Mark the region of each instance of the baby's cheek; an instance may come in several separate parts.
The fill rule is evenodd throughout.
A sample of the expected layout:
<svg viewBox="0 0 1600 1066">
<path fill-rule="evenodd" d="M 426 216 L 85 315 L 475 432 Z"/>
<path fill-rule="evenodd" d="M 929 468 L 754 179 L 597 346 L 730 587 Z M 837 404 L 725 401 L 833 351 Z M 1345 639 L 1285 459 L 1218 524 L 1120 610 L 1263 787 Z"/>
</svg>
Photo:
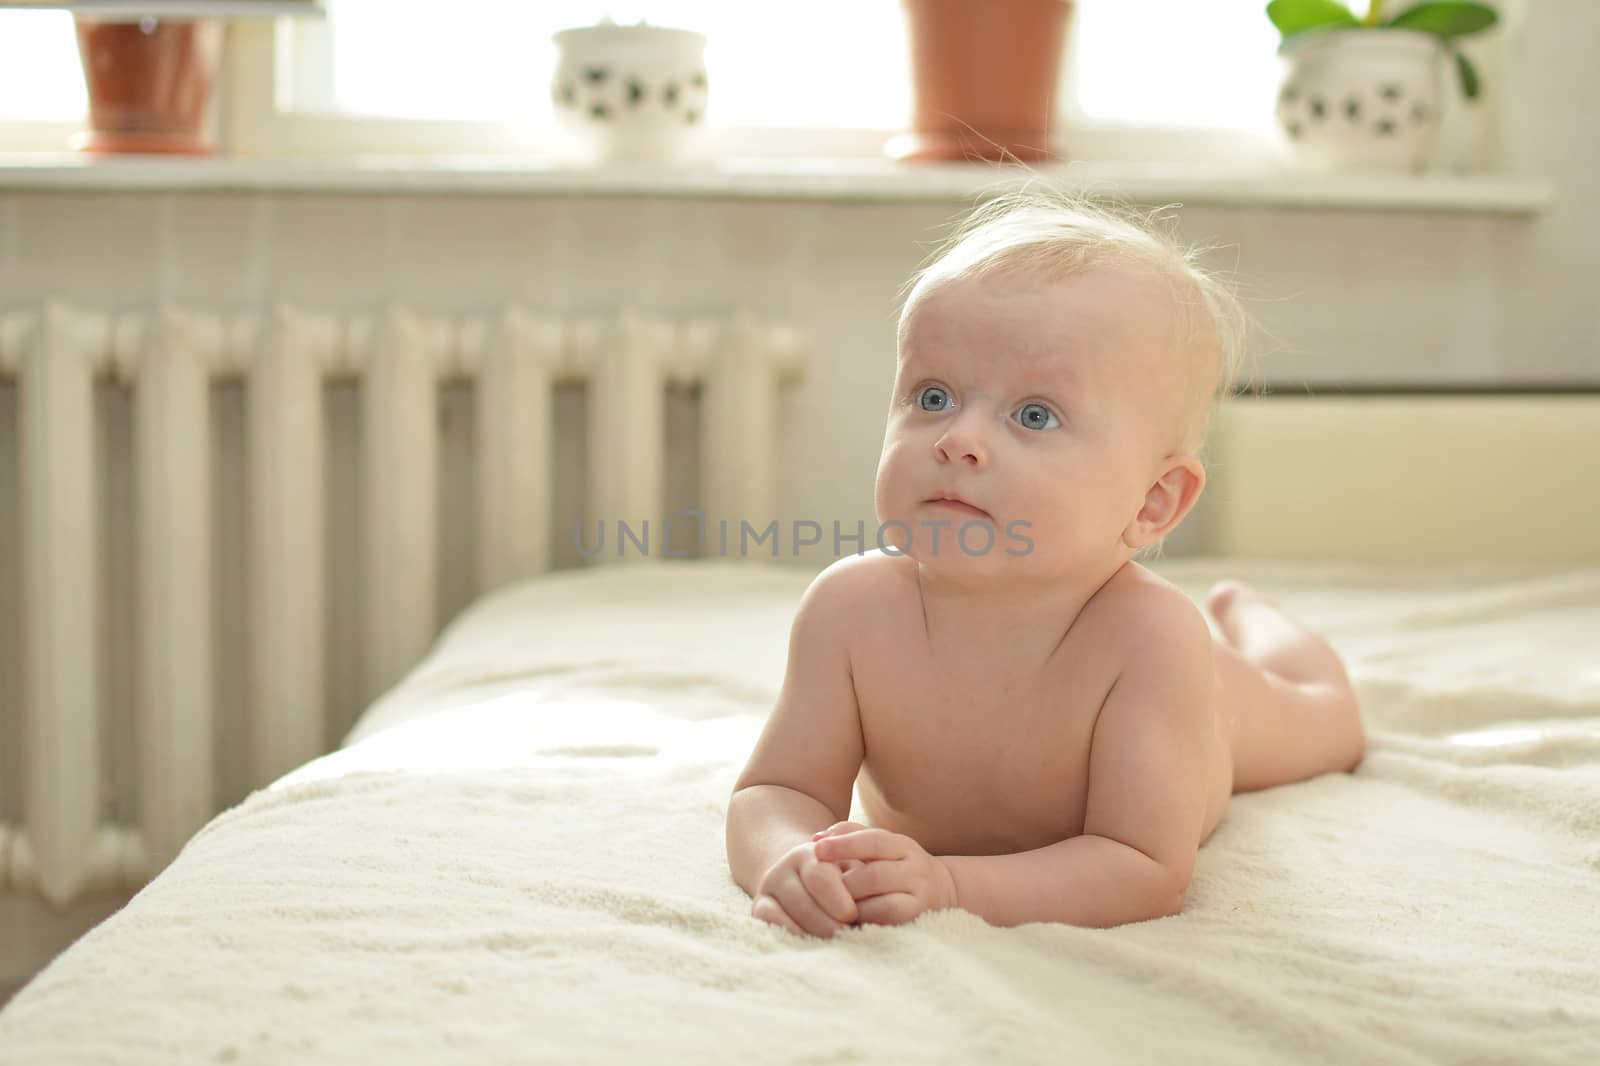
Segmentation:
<svg viewBox="0 0 1600 1066">
<path fill-rule="evenodd" d="M 894 513 L 899 509 L 899 478 L 892 449 L 886 450 L 881 460 L 875 484 L 875 509 L 878 520 L 881 523 L 900 516 Z"/>
</svg>

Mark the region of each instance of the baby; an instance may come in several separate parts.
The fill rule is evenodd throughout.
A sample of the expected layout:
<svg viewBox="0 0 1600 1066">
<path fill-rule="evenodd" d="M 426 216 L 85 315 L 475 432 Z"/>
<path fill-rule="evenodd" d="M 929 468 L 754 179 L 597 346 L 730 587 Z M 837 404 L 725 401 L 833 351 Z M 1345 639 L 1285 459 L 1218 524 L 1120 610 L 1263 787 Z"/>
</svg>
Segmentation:
<svg viewBox="0 0 1600 1066">
<path fill-rule="evenodd" d="M 725 836 L 732 876 L 753 898 L 752 915 L 793 932 L 829 937 L 846 925 L 907 923 L 926 910 L 959 906 L 998 926 L 1044 921 L 1103 927 L 1179 914 L 1200 847 L 1217 826 L 1231 795 L 1357 767 L 1366 747 L 1358 703 L 1337 652 L 1243 583 L 1221 582 L 1206 597 L 1219 637 L 1187 594 L 1132 559 L 1140 549 L 1157 549 L 1195 505 L 1207 478 L 1200 455 L 1215 405 L 1237 376 L 1243 310 L 1187 251 L 1127 213 L 1058 195 L 1023 193 L 981 207 L 912 284 L 900 317 L 896 376 L 875 489 L 883 549 L 835 561 L 810 584 L 793 620 L 783 689 L 730 799 Z M 867 824 L 848 821 L 855 785 Z"/>
</svg>

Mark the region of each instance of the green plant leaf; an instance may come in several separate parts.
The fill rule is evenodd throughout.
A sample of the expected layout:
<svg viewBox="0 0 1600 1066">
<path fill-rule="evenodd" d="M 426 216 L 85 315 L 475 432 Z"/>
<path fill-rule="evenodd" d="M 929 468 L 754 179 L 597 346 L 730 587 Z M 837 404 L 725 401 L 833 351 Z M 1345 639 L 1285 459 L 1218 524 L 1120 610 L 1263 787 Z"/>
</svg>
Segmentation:
<svg viewBox="0 0 1600 1066">
<path fill-rule="evenodd" d="M 1468 100 L 1473 100 L 1478 97 L 1480 89 L 1480 80 L 1474 67 L 1465 54 L 1458 50 L 1454 53 L 1464 95 Z"/>
<path fill-rule="evenodd" d="M 1285 38 L 1312 29 L 1336 26 L 1358 26 L 1359 22 L 1350 10 L 1336 0 L 1272 0 L 1266 6 L 1266 13 Z"/>
<path fill-rule="evenodd" d="M 1497 21 L 1496 12 L 1485 4 L 1460 0 L 1427 0 L 1395 15 L 1387 24 L 1391 27 L 1409 29 L 1432 33 L 1445 38 L 1463 36 L 1479 32 L 1493 26 Z"/>
</svg>

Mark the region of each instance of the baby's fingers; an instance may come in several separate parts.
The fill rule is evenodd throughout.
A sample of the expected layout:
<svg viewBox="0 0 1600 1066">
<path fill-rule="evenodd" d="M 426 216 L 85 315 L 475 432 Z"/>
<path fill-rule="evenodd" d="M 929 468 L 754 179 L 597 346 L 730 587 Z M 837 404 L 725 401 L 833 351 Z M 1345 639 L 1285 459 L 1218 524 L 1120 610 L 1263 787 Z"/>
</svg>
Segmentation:
<svg viewBox="0 0 1600 1066">
<path fill-rule="evenodd" d="M 777 903 L 794 923 L 804 932 L 825 939 L 830 938 L 846 923 L 834 917 L 816 900 L 802 880 L 791 880 L 779 886 L 773 895 Z"/>
<path fill-rule="evenodd" d="M 766 895 L 760 895 L 754 901 L 751 912 L 753 916 L 771 924 L 778 925 L 797 935 L 804 935 L 799 926 L 794 922 L 773 897 Z"/>
<path fill-rule="evenodd" d="M 814 936 L 821 939 L 829 939 L 843 926 L 823 912 L 797 885 L 792 885 L 788 903 L 770 895 L 762 895 L 757 898 L 752 908 L 752 915 L 771 924 L 778 925 L 798 936 Z"/>
<path fill-rule="evenodd" d="M 840 867 L 832 863 L 814 862 L 801 866 L 801 881 L 803 886 L 820 908 L 836 921 L 847 924 L 855 922 L 858 916 L 855 900 L 844 884 Z"/>
<path fill-rule="evenodd" d="M 812 840 L 816 841 L 825 837 L 864 829 L 868 827 L 850 821 L 835 822 L 834 824 L 813 834 Z"/>
<path fill-rule="evenodd" d="M 873 896 L 860 902 L 862 924 L 891 925 L 904 924 L 915 920 L 925 909 L 921 903 L 913 894 L 904 892 L 891 892 Z"/>
</svg>

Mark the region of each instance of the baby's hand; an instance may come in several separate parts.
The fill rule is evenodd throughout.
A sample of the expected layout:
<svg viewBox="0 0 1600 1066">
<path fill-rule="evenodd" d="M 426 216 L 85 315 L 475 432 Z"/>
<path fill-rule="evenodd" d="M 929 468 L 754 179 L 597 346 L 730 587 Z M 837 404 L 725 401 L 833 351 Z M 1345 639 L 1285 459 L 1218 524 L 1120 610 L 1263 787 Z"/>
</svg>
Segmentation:
<svg viewBox="0 0 1600 1066">
<path fill-rule="evenodd" d="M 862 830 L 870 827 L 851 821 L 837 822 L 825 829 L 813 834 L 813 841 L 819 840 L 827 836 Z"/>
<path fill-rule="evenodd" d="M 858 823 L 846 821 L 837 823 L 812 835 L 814 843 L 827 837 L 845 833 L 870 828 Z M 846 859 L 835 863 L 840 867 L 842 874 L 866 865 L 863 860 L 855 859 Z"/>
<path fill-rule="evenodd" d="M 830 938 L 845 925 L 854 923 L 858 917 L 857 905 L 842 880 L 843 872 L 839 864 L 819 860 L 815 853 L 815 843 L 810 841 L 797 845 L 778 859 L 763 876 L 755 893 L 752 915 L 772 924 L 780 925 L 797 934 L 808 933 L 823 938 Z"/>
<path fill-rule="evenodd" d="M 837 862 L 846 871 L 841 879 L 858 906 L 860 922 L 876 924 L 899 924 L 909 922 L 925 911 L 959 906 L 954 881 L 949 868 L 909 836 L 847 822 L 839 823 L 817 834 L 815 848 L 817 858 Z"/>
</svg>

